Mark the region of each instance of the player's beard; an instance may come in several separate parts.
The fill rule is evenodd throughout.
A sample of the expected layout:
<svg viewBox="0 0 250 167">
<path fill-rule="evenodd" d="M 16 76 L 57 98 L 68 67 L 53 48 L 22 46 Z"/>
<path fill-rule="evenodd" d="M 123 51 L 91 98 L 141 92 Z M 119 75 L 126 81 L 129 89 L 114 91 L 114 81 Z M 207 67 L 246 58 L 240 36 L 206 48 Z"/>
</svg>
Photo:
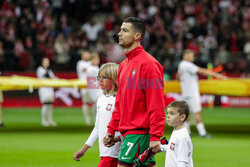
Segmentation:
<svg viewBox="0 0 250 167">
<path fill-rule="evenodd" d="M 133 43 L 133 42 L 126 43 L 123 41 L 120 42 L 119 40 L 119 44 L 122 48 L 126 49 L 131 47 Z"/>
</svg>

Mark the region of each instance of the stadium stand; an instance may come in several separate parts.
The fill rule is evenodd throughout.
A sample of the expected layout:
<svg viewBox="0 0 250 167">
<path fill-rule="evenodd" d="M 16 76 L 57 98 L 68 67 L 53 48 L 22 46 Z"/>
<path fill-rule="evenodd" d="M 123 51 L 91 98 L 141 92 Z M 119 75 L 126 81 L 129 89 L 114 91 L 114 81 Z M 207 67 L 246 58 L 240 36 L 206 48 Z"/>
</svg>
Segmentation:
<svg viewBox="0 0 250 167">
<path fill-rule="evenodd" d="M 150 0 L 102 0 L 98 1 L 94 0 L 33 0 L 32 2 L 23 0 L 2 0 L 0 4 L 0 70 L 4 72 L 9 71 L 34 71 L 43 56 L 49 57 L 56 71 L 75 71 L 75 64 L 80 58 L 80 52 L 83 48 L 98 52 L 101 56 L 101 62 L 113 61 L 120 62 L 123 58 L 122 52 L 120 47 L 116 42 L 121 20 L 128 16 L 137 16 L 143 19 L 148 23 L 147 30 L 143 43 L 144 48 L 157 58 L 165 68 L 165 70 L 170 76 L 176 72 L 177 66 L 180 60 L 183 49 L 188 48 L 196 51 L 196 64 L 205 67 L 209 61 L 215 66 L 223 65 L 225 71 L 231 73 L 249 73 L 250 51 L 250 1 L 238 0 L 158 0 L 154 1 Z M 115 55 L 119 55 L 118 59 Z"/>
</svg>

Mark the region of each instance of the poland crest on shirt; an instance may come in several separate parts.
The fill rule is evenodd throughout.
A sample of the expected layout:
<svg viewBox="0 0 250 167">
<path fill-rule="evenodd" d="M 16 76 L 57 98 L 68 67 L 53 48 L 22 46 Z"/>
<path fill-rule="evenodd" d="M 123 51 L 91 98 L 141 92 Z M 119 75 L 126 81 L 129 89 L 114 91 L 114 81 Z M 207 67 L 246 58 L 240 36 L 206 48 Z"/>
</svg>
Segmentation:
<svg viewBox="0 0 250 167">
<path fill-rule="evenodd" d="M 175 147 L 175 143 L 171 143 L 170 148 L 170 149 L 174 151 Z"/>
<path fill-rule="evenodd" d="M 112 107 L 112 104 L 108 104 L 106 108 L 107 111 L 111 111 Z"/>
</svg>

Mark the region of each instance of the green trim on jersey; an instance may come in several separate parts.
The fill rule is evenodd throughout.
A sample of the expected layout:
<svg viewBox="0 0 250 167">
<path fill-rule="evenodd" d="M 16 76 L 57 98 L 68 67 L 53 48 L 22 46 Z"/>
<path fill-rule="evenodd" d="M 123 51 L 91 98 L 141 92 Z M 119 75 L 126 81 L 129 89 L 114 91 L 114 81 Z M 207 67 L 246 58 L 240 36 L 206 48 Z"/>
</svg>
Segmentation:
<svg viewBox="0 0 250 167">
<path fill-rule="evenodd" d="M 136 157 L 138 156 L 146 150 L 149 146 L 150 139 L 150 135 L 148 134 L 130 134 L 125 136 L 123 143 L 121 146 L 121 151 L 120 156 L 118 160 L 119 164 L 124 165 L 132 165 Z M 149 159 L 149 160 L 142 164 L 147 166 L 150 161 L 150 164 L 155 164 L 155 161 L 154 156 Z"/>
</svg>

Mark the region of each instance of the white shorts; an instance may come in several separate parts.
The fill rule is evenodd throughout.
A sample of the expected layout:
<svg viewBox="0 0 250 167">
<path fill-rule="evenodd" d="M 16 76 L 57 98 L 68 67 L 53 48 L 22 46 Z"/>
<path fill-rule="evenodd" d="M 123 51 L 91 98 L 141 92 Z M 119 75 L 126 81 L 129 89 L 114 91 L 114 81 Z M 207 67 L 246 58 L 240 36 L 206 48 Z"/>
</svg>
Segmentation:
<svg viewBox="0 0 250 167">
<path fill-rule="evenodd" d="M 87 91 L 87 89 L 82 89 L 80 90 L 81 94 L 82 100 L 83 103 L 87 103 L 91 102 L 91 100 Z"/>
<path fill-rule="evenodd" d="M 101 95 L 102 97 L 103 93 L 101 89 L 88 89 L 87 91 L 90 98 L 92 102 L 97 102 L 97 100 Z"/>
<path fill-rule="evenodd" d="M 43 88 L 39 88 L 38 92 L 40 101 L 42 103 L 53 103 L 54 101 L 54 89 L 50 87 L 41 87 Z"/>
<path fill-rule="evenodd" d="M 82 101 L 87 103 L 90 102 L 97 102 L 98 96 L 99 98 L 102 94 L 103 96 L 102 90 L 100 89 L 81 89 L 81 91 Z"/>
<path fill-rule="evenodd" d="M 190 113 L 191 112 L 193 113 L 200 112 L 202 108 L 201 105 L 201 101 L 200 96 L 185 96 L 181 98 L 185 101 L 186 101 L 189 106 Z"/>
</svg>

